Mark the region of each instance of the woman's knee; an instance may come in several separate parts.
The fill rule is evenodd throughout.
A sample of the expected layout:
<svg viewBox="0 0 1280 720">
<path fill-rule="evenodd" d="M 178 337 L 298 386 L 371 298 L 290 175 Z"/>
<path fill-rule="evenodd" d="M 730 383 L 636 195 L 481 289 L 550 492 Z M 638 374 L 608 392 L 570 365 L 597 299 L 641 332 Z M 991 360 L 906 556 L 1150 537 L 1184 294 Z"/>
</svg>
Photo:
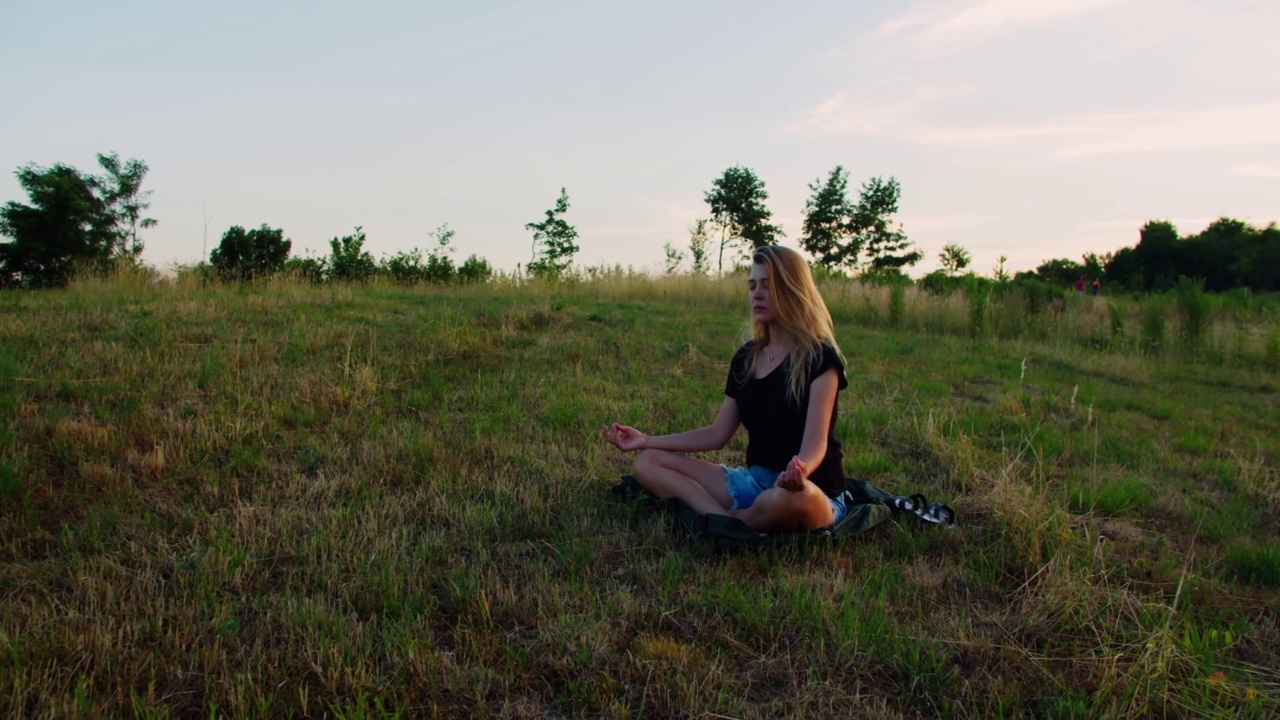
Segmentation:
<svg viewBox="0 0 1280 720">
<path fill-rule="evenodd" d="M 638 475 L 644 473 L 649 470 L 662 467 L 662 459 L 664 455 L 671 454 L 667 451 L 654 449 L 643 449 L 638 452 L 633 462 L 633 473 Z"/>
</svg>

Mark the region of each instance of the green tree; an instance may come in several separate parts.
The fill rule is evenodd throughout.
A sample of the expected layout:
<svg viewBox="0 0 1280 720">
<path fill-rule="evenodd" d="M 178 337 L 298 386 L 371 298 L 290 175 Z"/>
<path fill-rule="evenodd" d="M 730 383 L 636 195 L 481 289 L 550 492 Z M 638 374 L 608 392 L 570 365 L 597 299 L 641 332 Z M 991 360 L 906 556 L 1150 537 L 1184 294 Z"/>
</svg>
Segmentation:
<svg viewBox="0 0 1280 720">
<path fill-rule="evenodd" d="M 803 225 L 803 234 L 800 240 L 800 246 L 825 267 L 834 270 L 844 267 L 852 269 L 856 266 L 862 247 L 863 237 L 854 233 L 852 222 L 855 210 L 848 197 L 848 172 L 838 164 L 831 172 L 825 182 L 819 178 L 808 186 L 814 194 L 806 200 Z"/>
<path fill-rule="evenodd" d="M 291 241 L 283 237 L 283 231 L 264 224 L 259 228 L 247 231 L 242 226 L 233 226 L 224 233 L 218 246 L 210 253 L 210 264 L 224 279 L 244 281 L 268 276 L 281 270 L 289 256 Z"/>
<path fill-rule="evenodd" d="M 47 169 L 34 164 L 26 165 L 15 172 L 16 178 L 29 197 L 30 206 L 10 201 L 0 211 L 0 233 L 13 241 L 0 244 L 0 286 L 61 287 L 66 285 L 77 270 L 86 267 L 102 267 L 110 254 L 114 237 L 107 208 L 95 189 L 94 180 L 70 166 L 59 163 Z"/>
<path fill-rule="evenodd" d="M 535 276 L 547 278 L 558 278 L 571 266 L 573 257 L 579 248 L 575 241 L 578 236 L 578 231 L 562 217 L 570 207 L 567 191 L 563 187 L 553 209 L 545 211 L 545 219 L 541 222 L 530 222 L 525 225 L 525 229 L 533 232 L 533 257 L 528 266 L 528 271 Z"/>
<path fill-rule="evenodd" d="M 770 223 L 771 213 L 764 203 L 768 196 L 763 183 L 750 168 L 735 166 L 725 170 L 722 176 L 713 181 L 713 188 L 705 193 L 704 198 L 710 207 L 712 217 L 721 230 L 718 271 L 722 273 L 725 246 L 729 244 L 742 243 L 747 251 L 774 243 L 781 232 L 780 228 Z"/>
<path fill-rule="evenodd" d="M 1002 255 L 998 258 L 998 264 L 993 270 L 993 278 L 996 283 L 1005 283 L 1010 281 L 1011 277 L 1006 269 L 1007 257 L 1008 256 Z"/>
<path fill-rule="evenodd" d="M 948 275 L 954 276 L 967 267 L 971 261 L 971 255 L 967 250 L 957 244 L 946 244 L 939 255 L 939 259 Z"/>
<path fill-rule="evenodd" d="M 1143 289 L 1149 292 L 1161 292 L 1170 290 L 1175 286 L 1178 274 L 1179 237 L 1175 225 L 1166 221 L 1149 221 L 1140 231 L 1140 240 L 1135 250 L 1137 264 L 1143 269 Z"/>
<path fill-rule="evenodd" d="M 456 269 L 451 255 L 455 249 L 450 245 L 457 232 L 449 228 L 448 224 L 444 223 L 428 234 L 433 238 L 435 245 L 429 252 L 425 269 L 425 276 L 428 281 L 439 284 L 446 284 L 452 282 L 456 273 Z"/>
<path fill-rule="evenodd" d="M 1107 255 L 1104 259 L 1104 268 L 1103 273 L 1107 286 L 1111 288 L 1138 291 L 1144 289 L 1144 275 L 1139 256 L 1133 247 L 1125 247 Z"/>
<path fill-rule="evenodd" d="M 141 187 L 149 168 L 145 162 L 135 159 L 122 160 L 113 152 L 109 154 L 97 154 L 97 160 L 105 175 L 94 178 L 94 184 L 104 204 L 105 211 L 110 221 L 113 238 L 110 257 L 137 262 L 143 250 L 143 244 L 139 236 L 139 230 L 155 227 L 158 223 L 155 219 L 143 217 L 143 213 L 150 207 L 151 191 L 143 191 Z"/>
<path fill-rule="evenodd" d="M 362 226 L 356 226 L 353 233 L 347 236 L 335 237 L 330 240 L 331 255 L 328 264 L 330 279 L 349 282 L 364 282 L 376 273 L 376 264 L 371 254 L 362 249 L 366 239 Z"/>
<path fill-rule="evenodd" d="M 892 226 L 892 215 L 898 211 L 901 188 L 896 178 L 891 177 L 886 181 L 878 177 L 874 177 L 862 185 L 859 200 L 851 217 L 852 233 L 860 244 L 865 246 L 872 272 L 879 275 L 887 271 L 891 275 L 902 272 L 902 268 L 915 265 L 923 258 L 923 253 L 914 247 L 900 226 Z"/>
<path fill-rule="evenodd" d="M 678 270 L 684 259 L 683 253 L 680 249 L 668 242 L 664 244 L 664 273 L 667 275 L 675 274 Z"/>
<path fill-rule="evenodd" d="M 690 229 L 689 253 L 691 258 L 692 272 L 697 275 L 704 275 L 709 269 L 707 251 L 710 241 L 708 230 L 709 219 L 699 217 Z"/>
<path fill-rule="evenodd" d="M 1242 249 L 1235 263 L 1235 268 L 1238 274 L 1238 284 L 1248 287 L 1257 292 L 1271 292 L 1280 291 L 1280 230 L 1273 221 L 1264 229 L 1258 231 L 1252 242 Z"/>
</svg>

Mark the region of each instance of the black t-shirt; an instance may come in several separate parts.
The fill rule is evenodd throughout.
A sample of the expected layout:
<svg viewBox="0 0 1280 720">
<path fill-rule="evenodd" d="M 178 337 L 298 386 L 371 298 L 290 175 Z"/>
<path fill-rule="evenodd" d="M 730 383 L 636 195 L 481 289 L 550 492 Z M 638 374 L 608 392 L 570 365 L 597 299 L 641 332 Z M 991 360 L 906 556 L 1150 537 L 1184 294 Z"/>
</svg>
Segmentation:
<svg viewBox="0 0 1280 720">
<path fill-rule="evenodd" d="M 824 343 L 819 354 L 809 368 L 799 403 L 787 397 L 790 363 L 789 357 L 764 378 L 747 377 L 746 370 L 754 349 L 755 341 L 749 341 L 736 351 L 731 363 L 724 393 L 736 400 L 741 421 L 748 431 L 747 466 L 761 466 L 779 471 L 784 470 L 792 458 L 800 452 L 806 423 L 809 399 L 809 388 L 813 380 L 832 368 L 837 370 L 839 391 L 848 386 L 843 364 L 834 348 Z M 834 434 L 837 412 L 833 406 L 828 432 L 827 452 L 819 466 L 810 473 L 809 479 L 831 497 L 836 497 L 845 490 L 841 447 Z"/>
</svg>

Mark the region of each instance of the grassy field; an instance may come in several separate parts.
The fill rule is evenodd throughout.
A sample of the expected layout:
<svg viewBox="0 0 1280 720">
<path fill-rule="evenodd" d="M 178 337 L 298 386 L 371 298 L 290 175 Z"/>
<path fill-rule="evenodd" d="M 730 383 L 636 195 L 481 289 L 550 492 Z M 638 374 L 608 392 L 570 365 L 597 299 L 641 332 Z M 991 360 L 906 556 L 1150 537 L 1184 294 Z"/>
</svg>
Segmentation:
<svg viewBox="0 0 1280 720">
<path fill-rule="evenodd" d="M 963 297 L 941 298 L 849 284 L 825 287 L 849 367 L 838 420 L 848 473 L 902 494 L 920 492 L 956 507 L 962 522 L 952 531 L 893 521 L 848 542 L 726 554 L 674 534 L 662 515 L 611 501 L 608 490 L 630 459 L 598 439 L 598 428 L 615 420 L 660 433 L 710 422 L 746 315 L 742 283 L 620 277 L 560 287 L 402 288 L 274 284 L 258 287 L 83 282 L 64 292 L 0 294 L 0 716 L 417 717 L 421 716 L 978 717 L 1218 716 L 1273 717 L 1280 712 L 1280 419 L 1274 317 L 1213 315 L 1203 333 L 1179 335 L 1176 313 L 1073 296 L 1061 311 L 1032 316 L 1009 304 L 972 311 Z M 744 437 L 710 459 L 740 464 Z"/>
</svg>

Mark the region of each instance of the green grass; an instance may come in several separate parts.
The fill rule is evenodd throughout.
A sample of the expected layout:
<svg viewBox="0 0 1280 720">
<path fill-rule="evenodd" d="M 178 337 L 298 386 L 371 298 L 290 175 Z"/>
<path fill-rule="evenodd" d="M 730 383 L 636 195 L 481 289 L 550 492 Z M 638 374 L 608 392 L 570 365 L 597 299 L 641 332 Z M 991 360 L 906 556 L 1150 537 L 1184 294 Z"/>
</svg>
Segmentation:
<svg viewBox="0 0 1280 720">
<path fill-rule="evenodd" d="M 1278 597 L 1280 414 L 1262 332 L 1239 326 L 1254 344 L 1226 343 L 1210 312 L 1196 353 L 1184 353 L 1163 328 L 1158 353 L 1141 306 L 1071 301 L 1062 313 L 1018 317 L 1014 306 L 992 306 L 977 329 L 963 300 L 834 283 L 825 287 L 849 369 L 837 424 L 848 472 L 900 493 L 922 492 L 957 508 L 961 525 L 949 532 L 895 520 L 846 543 L 724 555 L 673 534 L 663 517 L 609 500 L 608 488 L 630 461 L 598 438 L 599 427 L 616 419 L 656 433 L 687 429 L 712 419 L 744 318 L 741 283 L 618 277 L 561 286 L 446 288 L 80 284 L 65 292 L 0 293 L 0 687 L 0 715 L 300 717 L 539 716 L 1274 716 L 1280 709 Z M 1097 346 L 1117 319 L 1144 339 Z M 709 459 L 740 464 L 743 437 Z"/>
</svg>

